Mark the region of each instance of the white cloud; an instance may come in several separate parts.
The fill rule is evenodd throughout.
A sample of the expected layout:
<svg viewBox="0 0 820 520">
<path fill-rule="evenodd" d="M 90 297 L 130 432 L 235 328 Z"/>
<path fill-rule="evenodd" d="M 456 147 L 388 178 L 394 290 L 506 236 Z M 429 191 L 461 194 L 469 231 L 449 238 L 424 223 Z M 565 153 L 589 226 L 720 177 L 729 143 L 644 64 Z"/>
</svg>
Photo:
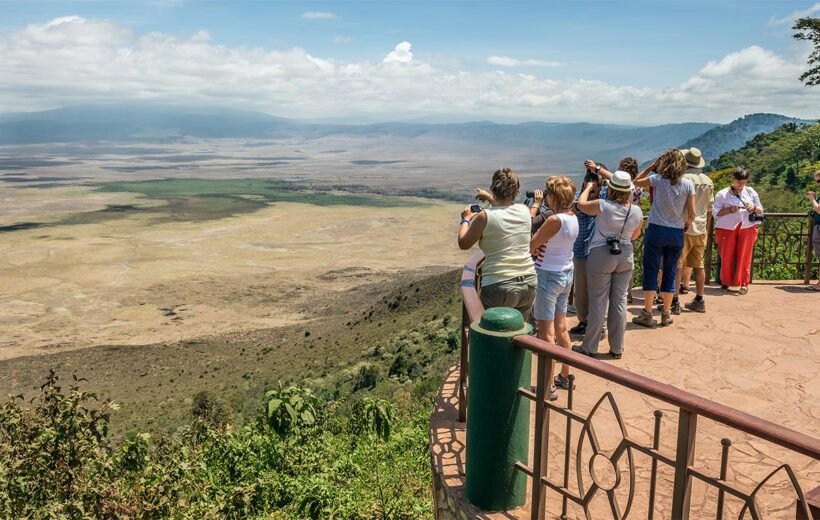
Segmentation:
<svg viewBox="0 0 820 520">
<path fill-rule="evenodd" d="M 317 12 L 309 11 L 302 14 L 301 16 L 303 19 L 318 20 L 324 20 L 328 19 L 332 20 L 337 18 L 336 14 L 329 12 Z"/>
<path fill-rule="evenodd" d="M 413 57 L 411 50 L 411 42 L 403 41 L 395 46 L 394 50 L 387 55 L 383 60 L 383 63 L 408 63 L 412 61 Z"/>
<path fill-rule="evenodd" d="M 820 3 L 815 3 L 814 5 L 804 10 L 794 12 L 787 16 L 779 19 L 771 18 L 769 21 L 769 25 L 782 25 L 787 24 L 791 25 L 795 21 L 800 18 L 809 17 L 816 13 L 820 12 Z"/>
<path fill-rule="evenodd" d="M 503 56 L 490 56 L 486 59 L 488 64 L 506 67 L 536 66 L 541 67 L 551 67 L 560 66 L 562 63 L 555 61 L 546 61 L 530 59 L 524 60 Z"/>
<path fill-rule="evenodd" d="M 413 55 L 411 42 L 403 41 L 369 61 L 342 61 L 329 56 L 318 56 L 298 47 L 286 50 L 220 45 L 204 30 L 184 38 L 162 33 L 138 33 L 113 22 L 72 16 L 28 26 L 15 33 L 0 36 L 0 112 L 42 109 L 89 102 L 137 100 L 234 106 L 295 118 L 362 116 L 383 120 L 435 115 L 456 115 L 475 119 L 580 120 L 658 123 L 676 121 L 727 121 L 751 112 L 773 112 L 810 118 L 820 117 L 820 89 L 806 89 L 797 78 L 804 69 L 809 49 L 799 55 L 780 55 L 756 45 L 708 61 L 680 84 L 659 88 L 636 85 L 614 85 L 597 78 L 557 79 L 542 71 L 523 74 L 500 70 L 485 72 L 471 70 L 460 61 Z"/>
</svg>

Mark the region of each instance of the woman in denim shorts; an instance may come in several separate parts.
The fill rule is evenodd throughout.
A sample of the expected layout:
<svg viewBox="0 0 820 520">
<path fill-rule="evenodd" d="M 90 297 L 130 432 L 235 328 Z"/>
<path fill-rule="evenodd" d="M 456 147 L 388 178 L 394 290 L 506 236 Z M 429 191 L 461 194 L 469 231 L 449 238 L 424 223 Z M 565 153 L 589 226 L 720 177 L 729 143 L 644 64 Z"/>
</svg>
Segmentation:
<svg viewBox="0 0 820 520">
<path fill-rule="evenodd" d="M 530 248 L 532 254 L 537 257 L 535 264 L 538 282 L 533 314 L 538 323 L 538 336 L 546 341 L 555 343 L 567 349 L 571 348 L 570 340 L 566 320 L 567 304 L 573 281 L 573 246 L 579 231 L 578 219 L 570 210 L 574 200 L 576 188 L 572 180 L 566 177 L 558 176 L 549 179 L 545 188 L 548 206 L 556 212 L 548 218 L 531 239 Z M 554 381 L 555 387 L 568 389 L 569 365 L 563 364 L 560 374 L 556 375 Z M 554 387 L 551 391 L 550 399 L 557 399 L 557 393 Z"/>
</svg>

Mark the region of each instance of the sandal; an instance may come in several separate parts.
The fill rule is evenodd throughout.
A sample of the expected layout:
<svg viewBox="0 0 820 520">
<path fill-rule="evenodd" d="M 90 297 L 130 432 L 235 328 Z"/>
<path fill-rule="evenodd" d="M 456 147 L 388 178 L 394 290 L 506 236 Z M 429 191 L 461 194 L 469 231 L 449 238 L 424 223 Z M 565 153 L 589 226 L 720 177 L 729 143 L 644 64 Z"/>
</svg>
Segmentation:
<svg viewBox="0 0 820 520">
<path fill-rule="evenodd" d="M 609 354 L 609 356 L 613 359 L 617 360 L 621 359 L 623 354 L 621 353 L 615 353 L 610 351 Z"/>
<path fill-rule="evenodd" d="M 682 284 L 681 283 L 679 290 L 679 294 L 688 294 L 690 289 Z"/>
<path fill-rule="evenodd" d="M 746 286 L 741 286 L 738 291 L 738 295 L 746 295 L 748 292 L 748 287 Z"/>
</svg>

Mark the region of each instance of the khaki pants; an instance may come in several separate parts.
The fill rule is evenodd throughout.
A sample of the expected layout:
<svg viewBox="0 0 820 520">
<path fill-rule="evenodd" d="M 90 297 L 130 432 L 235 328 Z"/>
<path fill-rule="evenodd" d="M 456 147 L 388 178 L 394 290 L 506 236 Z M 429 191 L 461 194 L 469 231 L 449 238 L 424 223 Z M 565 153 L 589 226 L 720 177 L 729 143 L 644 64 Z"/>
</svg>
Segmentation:
<svg viewBox="0 0 820 520">
<path fill-rule="evenodd" d="M 507 307 L 517 309 L 523 316 L 525 322 L 528 322 L 531 314 L 532 306 L 536 296 L 537 288 L 537 278 L 535 274 L 525 277 L 518 277 L 513 279 L 500 282 L 487 286 L 481 287 L 480 299 L 485 309 L 497 307 Z"/>
</svg>

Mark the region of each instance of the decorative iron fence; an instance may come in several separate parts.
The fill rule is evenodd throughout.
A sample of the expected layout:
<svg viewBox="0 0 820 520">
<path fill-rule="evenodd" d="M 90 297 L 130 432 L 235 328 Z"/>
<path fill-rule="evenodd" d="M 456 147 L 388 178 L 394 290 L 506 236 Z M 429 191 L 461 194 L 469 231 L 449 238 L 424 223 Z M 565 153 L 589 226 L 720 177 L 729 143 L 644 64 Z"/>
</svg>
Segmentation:
<svg viewBox="0 0 820 520">
<path fill-rule="evenodd" d="M 512 340 L 515 346 L 529 350 L 537 359 L 537 383 L 535 388 L 519 388 L 518 395 L 536 402 L 532 467 L 525 461 L 518 461 L 516 468 L 531 478 L 531 519 L 543 519 L 546 511 L 545 493 L 548 489 L 560 494 L 562 505 L 561 518 L 566 518 L 569 501 L 581 506 L 587 519 L 592 519 L 590 505 L 599 493 L 606 496 L 613 519 L 622 520 L 628 518 L 634 502 L 636 466 L 634 456 L 639 453 L 651 458 L 647 518 L 654 519 L 659 463 L 673 469 L 671 519 L 688 520 L 690 513 L 690 502 L 693 479 L 717 489 L 716 519 L 724 519 L 724 506 L 727 495 L 743 502 L 739 518 L 760 519 L 761 514 L 756 500 L 764 486 L 778 475 L 788 479 L 797 500 L 796 519 L 809 519 L 820 513 L 820 488 L 813 490 L 807 499 L 793 470 L 788 464 L 780 465 L 759 482 L 751 491 L 744 491 L 727 480 L 731 441 L 722 439 L 720 470 L 715 476 L 694 466 L 698 418 L 702 417 L 820 461 L 820 440 L 651 379 L 551 344 L 532 336 L 517 336 Z M 575 390 L 569 390 L 565 407 L 554 404 L 547 399 L 553 376 L 553 362 L 564 363 L 576 369 L 676 407 L 678 419 L 674 454 L 660 451 L 660 437 L 663 414 L 659 409 L 654 412 L 654 430 L 650 444 L 640 443 L 629 435 L 612 392 L 604 393 L 586 416 L 574 408 Z M 484 310 L 478 295 L 480 288 L 479 268 L 484 256 L 478 253 L 465 265 L 461 281 L 463 304 L 459 402 L 459 420 L 464 421 L 468 412 L 466 403 L 469 386 L 469 354 L 470 324 L 479 319 Z M 565 420 L 563 471 L 558 480 L 547 474 L 551 414 L 560 414 Z M 618 425 L 620 440 L 614 450 L 603 450 L 593 422 L 605 404 L 611 409 Z M 575 453 L 576 489 L 570 489 L 570 474 L 573 428 L 576 424 L 581 430 Z M 612 478 L 606 480 L 599 471 L 602 467 L 611 469 Z M 622 480 L 620 466 L 624 459 L 629 478 Z M 623 508 L 616 495 L 624 493 L 627 497 Z M 591 482 L 585 483 L 582 468 L 586 468 Z"/>
<path fill-rule="evenodd" d="M 767 213 L 764 223 L 760 226 L 758 238 L 753 251 L 752 268 L 752 279 L 786 280 L 791 279 L 802 279 L 807 285 L 810 280 L 820 277 L 820 259 L 813 259 L 812 244 L 813 220 L 810 213 Z M 714 280 L 719 282 L 720 260 L 714 238 L 714 221 L 710 220 L 705 261 L 707 273 L 707 284 Z M 641 257 L 642 259 L 644 232 L 634 243 L 635 268 L 634 283 L 640 285 L 642 274 Z"/>
</svg>

